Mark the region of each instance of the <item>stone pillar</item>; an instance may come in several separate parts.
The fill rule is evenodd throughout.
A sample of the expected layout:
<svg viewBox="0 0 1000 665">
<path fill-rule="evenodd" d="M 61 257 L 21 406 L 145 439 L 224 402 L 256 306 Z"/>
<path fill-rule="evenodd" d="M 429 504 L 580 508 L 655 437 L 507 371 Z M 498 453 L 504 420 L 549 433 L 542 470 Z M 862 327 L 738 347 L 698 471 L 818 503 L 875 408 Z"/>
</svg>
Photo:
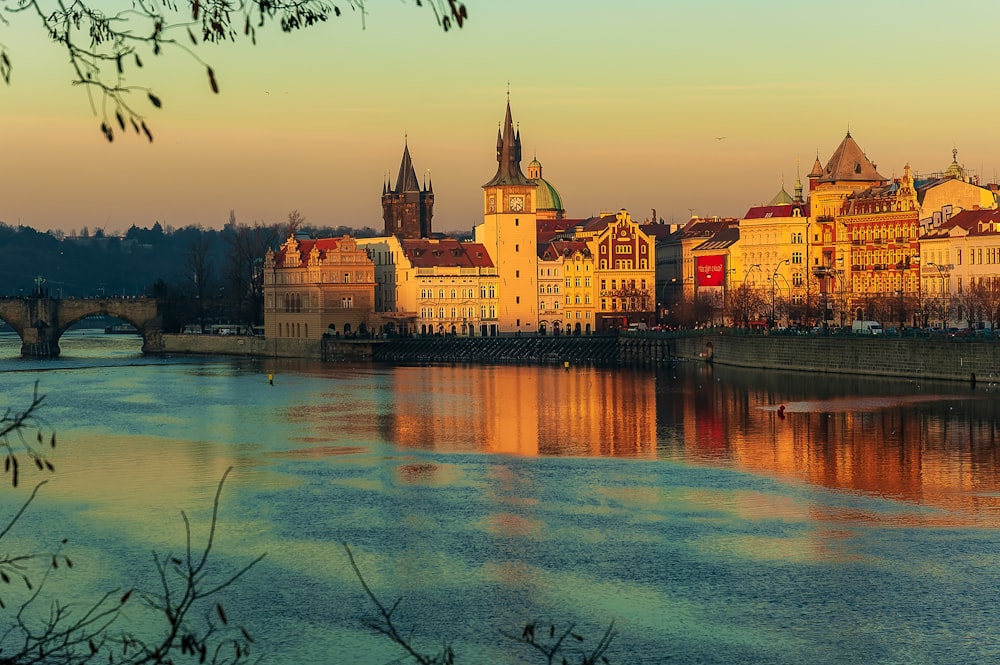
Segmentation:
<svg viewBox="0 0 1000 665">
<path fill-rule="evenodd" d="M 58 302 L 49 298 L 38 298 L 32 297 L 24 300 L 24 305 L 26 309 L 22 331 L 22 345 L 21 352 L 22 356 L 38 358 L 53 358 L 60 356 L 60 349 L 58 343 L 60 332 L 58 321 Z"/>
</svg>

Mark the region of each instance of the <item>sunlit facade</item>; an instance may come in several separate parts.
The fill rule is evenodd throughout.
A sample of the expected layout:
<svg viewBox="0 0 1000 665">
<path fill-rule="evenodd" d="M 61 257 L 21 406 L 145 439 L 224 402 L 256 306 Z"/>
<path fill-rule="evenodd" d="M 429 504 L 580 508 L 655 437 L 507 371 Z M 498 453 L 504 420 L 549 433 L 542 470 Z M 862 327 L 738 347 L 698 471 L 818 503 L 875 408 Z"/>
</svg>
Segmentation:
<svg viewBox="0 0 1000 665">
<path fill-rule="evenodd" d="M 278 251 L 269 250 L 264 259 L 264 315 L 265 337 L 272 338 L 320 339 L 326 333 L 353 334 L 371 329 L 375 322 L 375 266 L 364 249 L 351 237 L 316 239 L 298 239 L 292 236 L 282 244 Z"/>
<path fill-rule="evenodd" d="M 359 244 L 367 250 L 376 267 L 376 288 L 375 297 L 380 318 L 387 331 L 401 333 L 464 335 L 490 335 L 498 333 L 499 279 L 491 258 L 484 247 L 477 243 L 463 243 L 453 239 L 403 239 L 392 237 L 359 240 Z"/>
</svg>

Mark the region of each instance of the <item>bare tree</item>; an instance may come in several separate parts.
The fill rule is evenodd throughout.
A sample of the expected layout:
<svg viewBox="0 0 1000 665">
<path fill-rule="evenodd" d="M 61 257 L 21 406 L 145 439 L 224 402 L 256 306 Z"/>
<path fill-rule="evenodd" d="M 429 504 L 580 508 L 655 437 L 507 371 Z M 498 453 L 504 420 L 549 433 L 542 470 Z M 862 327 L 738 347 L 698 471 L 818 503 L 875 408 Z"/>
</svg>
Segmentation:
<svg viewBox="0 0 1000 665">
<path fill-rule="evenodd" d="M 233 317 L 236 323 L 243 326 L 254 326 L 262 323 L 263 301 L 263 261 L 268 248 L 274 248 L 280 237 L 279 224 L 265 225 L 257 223 L 252 226 L 235 224 L 226 226 L 223 236 L 229 245 L 228 252 L 227 278 L 229 291 L 228 297 L 233 309 Z"/>
<path fill-rule="evenodd" d="M 134 665 L 167 665 L 185 654 L 202 663 L 249 663 L 254 649 L 250 631 L 231 622 L 218 597 L 264 557 L 260 556 L 235 572 L 219 574 L 209 570 L 215 539 L 221 493 L 230 469 L 225 472 L 215 494 L 210 525 L 203 546 L 196 548 L 188 515 L 182 513 L 187 535 L 185 552 L 180 555 L 153 556 L 161 587 L 153 592 L 140 589 L 110 589 L 89 602 L 68 603 L 57 600 L 42 608 L 62 575 L 70 575 L 74 565 L 65 538 L 51 551 L 0 555 L 0 581 L 5 592 L 0 595 L 0 612 L 10 612 L 6 627 L 0 635 L 0 663 L 7 665 L 47 664 L 76 665 L 101 662 Z M 9 409 L 0 418 L 0 447 L 5 451 L 5 471 L 16 489 L 21 479 L 25 461 L 34 462 L 26 467 L 42 473 L 55 472 L 46 454 L 56 446 L 56 436 L 47 433 L 38 413 L 44 401 L 36 386 L 28 407 L 21 411 Z M 159 628 L 140 636 L 128 630 L 112 630 L 126 605 L 143 603 L 163 621 Z M 0 526 L 0 543 L 23 517 L 47 481 L 37 482 L 27 499 Z M 3 597 L 19 599 L 8 607 Z"/>
<path fill-rule="evenodd" d="M 206 301 L 211 291 L 214 269 L 211 257 L 211 243 L 208 234 L 200 233 L 186 246 L 184 257 L 186 278 L 191 281 L 195 291 L 197 319 L 202 333 L 206 330 L 205 321 Z"/>
<path fill-rule="evenodd" d="M 288 214 L 285 231 L 282 237 L 286 239 L 295 235 L 302 227 L 305 221 L 305 217 L 300 214 L 297 209 L 292 211 Z"/>
<path fill-rule="evenodd" d="M 729 292 L 728 303 L 729 314 L 735 325 L 741 327 L 749 327 L 750 321 L 762 318 L 766 303 L 760 291 L 745 284 L 743 284 Z"/>
<path fill-rule="evenodd" d="M 500 631 L 501 635 L 515 642 L 529 647 L 540 655 L 547 665 L 558 663 L 565 665 L 593 665 L 610 663 L 606 655 L 616 635 L 612 621 L 593 647 L 585 646 L 585 637 L 576 631 L 573 623 L 566 627 L 558 627 L 554 624 L 541 625 L 536 621 L 526 624 L 519 635 Z M 419 665 L 454 665 L 459 662 L 451 642 L 445 642 L 436 653 L 427 653 L 416 646 L 412 632 L 397 626 L 394 615 L 401 601 L 397 600 L 390 607 L 383 603 L 366 582 L 349 546 L 345 542 L 344 547 L 351 567 L 369 600 L 377 610 L 378 619 L 364 621 L 365 626 L 377 633 L 386 637 L 405 652 L 406 657 Z"/>
<path fill-rule="evenodd" d="M 213 93 L 219 93 L 220 85 L 214 69 L 200 55 L 201 45 L 243 41 L 257 43 L 258 31 L 276 24 L 285 33 L 323 24 L 333 17 L 342 16 L 341 5 L 360 18 L 363 28 L 367 12 L 365 0 L 342 0 L 338 4 L 325 0 L 247 0 L 243 3 L 221 0 L 145 0 L 128 3 L 126 9 L 108 11 L 106 3 L 95 0 L 0 0 L 0 28 L 22 32 L 38 30 L 64 53 L 71 71 L 71 83 L 85 89 L 93 113 L 101 119 L 100 129 L 108 141 L 113 141 L 116 132 L 126 133 L 130 129 L 149 140 L 154 140 L 146 112 L 163 107 L 163 100 L 147 86 L 132 82 L 133 77 L 141 77 L 144 59 L 177 52 L 189 58 L 205 74 L 205 81 Z M 438 25 L 445 30 L 463 26 L 467 16 L 466 5 L 455 0 L 412 0 L 417 7 L 427 5 L 432 9 Z M 8 85 L 12 79 L 15 57 L 0 41 L 0 76 Z"/>
<path fill-rule="evenodd" d="M 964 317 L 969 327 L 974 328 L 981 322 L 988 318 L 990 314 L 990 298 L 989 287 L 985 284 L 971 281 L 967 288 L 955 297 L 958 315 Z"/>
</svg>

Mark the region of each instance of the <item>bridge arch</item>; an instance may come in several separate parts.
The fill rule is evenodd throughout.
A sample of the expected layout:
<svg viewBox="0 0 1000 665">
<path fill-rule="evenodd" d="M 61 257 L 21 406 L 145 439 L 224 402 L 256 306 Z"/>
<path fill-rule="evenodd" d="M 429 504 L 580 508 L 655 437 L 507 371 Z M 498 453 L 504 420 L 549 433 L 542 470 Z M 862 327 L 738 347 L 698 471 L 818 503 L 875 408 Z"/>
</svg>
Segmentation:
<svg viewBox="0 0 1000 665">
<path fill-rule="evenodd" d="M 162 330 L 162 320 L 159 301 L 154 298 L 124 298 L 56 299 L 44 297 L 6 298 L 0 302 L 0 318 L 7 322 L 18 334 L 22 342 L 21 355 L 31 357 L 56 357 L 60 355 L 59 339 L 70 326 L 88 316 L 99 315 L 114 317 L 125 321 L 134 326 L 143 339 L 142 353 L 155 353 L 163 351 Z"/>
</svg>

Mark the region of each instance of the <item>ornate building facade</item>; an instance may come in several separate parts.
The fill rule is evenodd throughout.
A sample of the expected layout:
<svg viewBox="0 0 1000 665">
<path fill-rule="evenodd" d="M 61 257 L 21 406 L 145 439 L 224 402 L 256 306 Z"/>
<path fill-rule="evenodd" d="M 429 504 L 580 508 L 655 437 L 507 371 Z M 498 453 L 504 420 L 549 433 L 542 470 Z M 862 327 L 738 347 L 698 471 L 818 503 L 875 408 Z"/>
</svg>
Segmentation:
<svg viewBox="0 0 1000 665">
<path fill-rule="evenodd" d="M 278 251 L 268 250 L 264 259 L 264 313 L 265 337 L 272 338 L 320 339 L 326 333 L 349 335 L 370 330 L 376 325 L 374 301 L 375 279 L 374 265 L 365 250 L 359 247 L 356 240 L 350 237 L 317 239 L 298 239 L 292 236 L 282 244 Z"/>
</svg>

